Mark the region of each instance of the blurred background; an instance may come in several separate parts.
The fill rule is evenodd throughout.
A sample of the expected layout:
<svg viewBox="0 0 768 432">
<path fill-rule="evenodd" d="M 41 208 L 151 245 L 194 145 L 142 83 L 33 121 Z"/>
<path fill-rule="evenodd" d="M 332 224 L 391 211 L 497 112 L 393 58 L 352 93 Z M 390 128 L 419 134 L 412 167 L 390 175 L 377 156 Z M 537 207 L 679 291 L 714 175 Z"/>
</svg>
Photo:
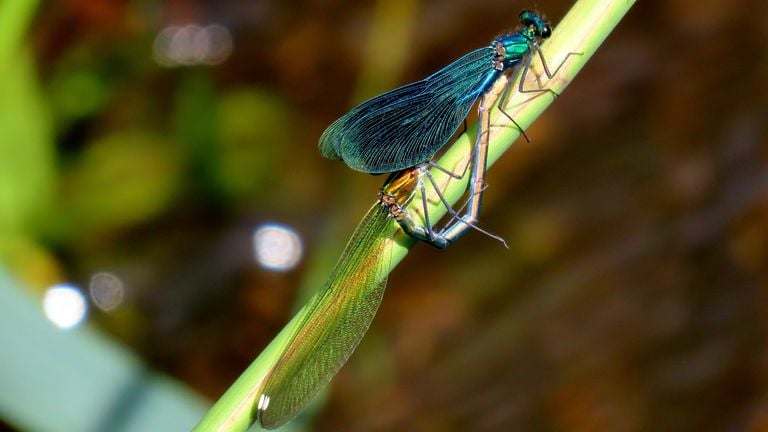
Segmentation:
<svg viewBox="0 0 768 432">
<path fill-rule="evenodd" d="M 0 327 L 0 430 L 157 430 L 188 430 L 253 360 L 312 291 L 319 288 L 385 178 L 358 173 L 319 155 L 316 144 L 325 127 L 359 101 L 426 75 L 516 26 L 520 10 L 535 7 L 556 24 L 573 2 L 540 0 L 534 3 L 484 0 L 318 1 L 207 1 L 5 0 L 0 7 Z M 490 171 L 480 225 L 508 240 L 510 250 L 473 231 L 444 252 L 418 244 L 391 276 L 379 314 L 359 348 L 334 381 L 325 402 L 295 424 L 316 431 L 468 430 L 577 431 L 768 431 L 768 351 L 766 345 L 768 294 L 768 87 L 768 11 L 762 1 L 645 1 L 639 1 L 567 90 L 527 132 L 532 142 L 518 141 Z M 157 409 L 167 405 L 171 424 L 137 413 L 137 405 Z M 159 402 L 141 404 L 159 386 Z"/>
</svg>

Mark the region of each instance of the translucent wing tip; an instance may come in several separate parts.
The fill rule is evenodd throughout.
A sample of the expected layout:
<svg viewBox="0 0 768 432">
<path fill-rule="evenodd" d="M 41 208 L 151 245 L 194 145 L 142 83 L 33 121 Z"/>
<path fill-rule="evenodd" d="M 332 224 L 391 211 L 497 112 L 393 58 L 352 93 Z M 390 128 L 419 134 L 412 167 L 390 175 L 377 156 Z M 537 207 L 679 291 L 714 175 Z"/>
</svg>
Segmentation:
<svg viewBox="0 0 768 432">
<path fill-rule="evenodd" d="M 271 398 L 266 394 L 261 394 L 258 400 L 256 411 L 256 419 L 260 426 L 265 429 L 274 429 L 280 426 L 285 423 L 285 420 L 271 418 L 270 412 L 267 411 L 270 404 Z"/>
</svg>

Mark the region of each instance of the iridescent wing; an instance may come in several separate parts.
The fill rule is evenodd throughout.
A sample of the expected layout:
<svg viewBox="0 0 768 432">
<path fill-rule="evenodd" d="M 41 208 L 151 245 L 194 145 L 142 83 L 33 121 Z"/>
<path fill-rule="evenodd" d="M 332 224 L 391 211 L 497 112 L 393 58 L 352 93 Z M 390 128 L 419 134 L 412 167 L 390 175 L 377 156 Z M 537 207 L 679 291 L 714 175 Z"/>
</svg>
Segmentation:
<svg viewBox="0 0 768 432">
<path fill-rule="evenodd" d="M 493 79 L 502 73 L 492 68 L 494 49 L 489 46 L 471 52 L 425 79 L 399 88 L 373 98 L 358 106 L 329 126 L 320 139 L 319 147 L 323 156 L 332 159 L 342 159 L 353 169 L 374 174 L 394 172 L 417 165 L 429 159 L 447 143 L 462 123 L 474 103 Z"/>
</svg>

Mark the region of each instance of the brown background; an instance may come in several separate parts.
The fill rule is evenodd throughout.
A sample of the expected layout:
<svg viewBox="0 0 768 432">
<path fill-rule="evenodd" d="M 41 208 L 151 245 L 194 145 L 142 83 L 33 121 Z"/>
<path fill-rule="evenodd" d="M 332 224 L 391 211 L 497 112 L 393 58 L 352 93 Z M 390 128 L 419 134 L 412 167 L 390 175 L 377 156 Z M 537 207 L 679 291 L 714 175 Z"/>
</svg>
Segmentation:
<svg viewBox="0 0 768 432">
<path fill-rule="evenodd" d="M 490 170 L 481 223 L 507 240 L 510 250 L 475 232 L 443 252 L 418 244 L 393 274 L 378 317 L 355 355 L 334 381 L 328 403 L 313 422 L 319 431 L 466 430 L 574 431 L 759 431 L 768 429 L 766 326 L 768 245 L 767 88 L 768 13 L 762 1 L 639 1 L 567 90 L 528 131 L 532 143 L 519 142 Z M 300 286 L 317 289 L 384 179 L 355 172 L 320 157 L 315 145 L 324 127 L 360 100 L 426 75 L 515 26 L 519 11 L 534 4 L 483 0 L 417 1 L 174 1 L 161 3 L 68 0 L 48 3 L 37 12 L 30 34 L 38 75 L 53 121 L 57 190 L 50 215 L 30 231 L 44 258 L 42 262 L 17 251 L 11 269 L 39 290 L 60 279 L 87 282 L 93 272 L 107 270 L 120 275 L 129 291 L 128 304 L 113 314 L 96 313 L 91 319 L 153 365 L 215 400 L 289 319 Z M 165 25 L 221 23 L 233 33 L 233 54 L 219 66 L 164 68 L 152 61 L 152 40 Z M 272 273 L 253 264 L 250 231 L 267 220 L 294 226 L 304 240 L 305 260 L 291 273 Z M 571 4 L 564 1 L 539 1 L 534 5 L 556 24 Z M 118 193 L 133 185 L 139 193 Z"/>
</svg>

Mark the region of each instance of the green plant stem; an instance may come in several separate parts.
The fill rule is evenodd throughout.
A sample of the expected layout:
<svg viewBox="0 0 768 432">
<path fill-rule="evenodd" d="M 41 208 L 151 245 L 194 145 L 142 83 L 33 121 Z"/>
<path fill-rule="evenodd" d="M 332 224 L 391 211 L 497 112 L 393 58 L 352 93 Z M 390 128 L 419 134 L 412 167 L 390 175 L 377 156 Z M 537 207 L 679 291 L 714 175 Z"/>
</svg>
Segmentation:
<svg viewBox="0 0 768 432">
<path fill-rule="evenodd" d="M 529 89 L 542 87 L 561 93 L 631 7 L 635 0 L 579 0 L 558 25 L 550 39 L 541 47 L 549 66 L 554 67 L 562 63 L 569 53 L 582 53 L 569 57 L 552 81 L 544 79 L 537 81 L 535 77 L 545 77 L 539 59 L 535 58 L 528 77 L 531 81 L 524 86 Z M 194 431 L 244 431 L 255 421 L 255 407 L 264 377 L 276 361 L 306 311 L 302 308 L 219 400 L 197 426 Z M 523 129 L 527 128 L 555 99 L 550 93 L 524 94 L 513 91 L 504 108 Z M 504 116 L 497 112 L 492 115 L 488 161 L 489 167 L 518 139 L 519 133 L 512 123 Z M 446 168 L 464 166 L 469 158 L 475 137 L 474 127 L 469 129 L 446 152 L 437 164 Z M 393 220 L 391 231 L 387 229 L 383 236 L 390 236 L 394 233 L 393 241 L 387 243 L 387 249 L 382 255 L 390 257 L 389 270 L 393 269 L 405 256 L 415 241 L 397 229 Z M 433 172 L 439 183 L 445 184 L 444 194 L 450 203 L 455 203 L 465 191 L 467 179 L 460 181 L 451 181 L 440 172 Z M 447 211 L 431 196 L 429 214 L 436 221 Z"/>
<path fill-rule="evenodd" d="M 0 3 L 0 77 L 4 76 L 5 67 L 9 66 L 14 55 L 21 44 L 22 40 L 32 16 L 37 7 L 38 1 L 34 0 L 8 0 Z"/>
</svg>

